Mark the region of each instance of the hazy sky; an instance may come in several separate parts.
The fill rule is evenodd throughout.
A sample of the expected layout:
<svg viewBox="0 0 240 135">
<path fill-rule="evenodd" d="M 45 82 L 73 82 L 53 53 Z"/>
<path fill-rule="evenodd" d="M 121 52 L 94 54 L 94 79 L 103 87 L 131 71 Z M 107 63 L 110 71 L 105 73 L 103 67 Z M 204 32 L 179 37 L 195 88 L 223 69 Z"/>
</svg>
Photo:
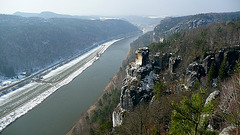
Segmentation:
<svg viewBox="0 0 240 135">
<path fill-rule="evenodd" d="M 154 15 L 163 16 L 167 15 L 172 16 L 176 16 L 194 14 L 200 13 L 215 12 L 223 12 L 236 11 L 240 11 L 240 0 L 0 0 L 0 13 L 5 14 L 11 14 L 17 11 L 26 12 L 31 12 L 38 13 L 44 11 L 50 11 L 63 14 L 80 15 Z"/>
</svg>

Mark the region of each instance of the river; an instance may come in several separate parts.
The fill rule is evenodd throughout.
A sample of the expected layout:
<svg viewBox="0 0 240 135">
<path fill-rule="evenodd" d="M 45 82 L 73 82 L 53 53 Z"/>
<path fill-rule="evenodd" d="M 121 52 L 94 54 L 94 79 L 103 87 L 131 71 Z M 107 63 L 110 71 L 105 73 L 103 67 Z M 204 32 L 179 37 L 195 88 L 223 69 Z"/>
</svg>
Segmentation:
<svg viewBox="0 0 240 135">
<path fill-rule="evenodd" d="M 63 135 L 67 133 L 72 127 L 80 118 L 82 113 L 84 113 L 97 99 L 101 94 L 103 90 L 110 80 L 118 70 L 127 54 L 131 42 L 135 40 L 138 37 L 131 37 L 119 41 L 110 46 L 100 58 L 100 59 L 78 76 L 72 81 L 68 84 L 62 87 L 53 94 L 51 95 L 39 105 L 33 109 L 23 116 L 18 119 L 3 130 L 2 135 Z"/>
</svg>

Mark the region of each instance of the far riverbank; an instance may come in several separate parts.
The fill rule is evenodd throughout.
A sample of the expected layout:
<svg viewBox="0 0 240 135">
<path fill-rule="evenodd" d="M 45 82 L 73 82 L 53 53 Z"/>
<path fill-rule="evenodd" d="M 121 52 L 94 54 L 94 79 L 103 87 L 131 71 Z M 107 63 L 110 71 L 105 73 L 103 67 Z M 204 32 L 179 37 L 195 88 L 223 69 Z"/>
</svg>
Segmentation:
<svg viewBox="0 0 240 135">
<path fill-rule="evenodd" d="M 53 134 L 63 134 L 67 133 L 69 129 L 73 126 L 77 119 L 79 119 L 82 113 L 91 105 L 96 101 L 97 97 L 101 95 L 102 91 L 109 81 L 109 80 L 116 72 L 124 59 L 129 48 L 130 43 L 138 37 L 131 37 L 119 41 L 111 45 L 102 55 L 98 61 L 94 62 L 94 64 L 87 69 L 68 84 L 62 87 L 49 97 L 37 107 L 32 110 L 22 117 L 20 118 L 5 129 L 1 134 L 33 134 L 37 135 L 44 134 L 48 135 Z"/>
</svg>

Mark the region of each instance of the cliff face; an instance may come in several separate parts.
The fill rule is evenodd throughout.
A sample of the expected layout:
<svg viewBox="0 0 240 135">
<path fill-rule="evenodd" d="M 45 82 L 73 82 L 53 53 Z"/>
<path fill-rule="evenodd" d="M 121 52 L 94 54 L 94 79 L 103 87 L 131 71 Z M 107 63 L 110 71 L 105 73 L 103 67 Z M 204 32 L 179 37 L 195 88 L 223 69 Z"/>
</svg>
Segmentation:
<svg viewBox="0 0 240 135">
<path fill-rule="evenodd" d="M 121 90 L 120 102 L 118 106 L 116 108 L 113 113 L 113 127 L 115 127 L 121 125 L 124 115 L 127 111 L 131 111 L 136 105 L 143 103 L 147 103 L 151 101 L 153 97 L 153 87 L 155 83 L 159 81 L 159 78 L 157 74 L 159 71 L 159 67 L 157 66 L 155 61 L 150 61 L 149 58 L 149 50 L 146 46 L 142 48 L 138 48 L 136 52 L 136 58 L 135 62 L 129 63 L 129 64 L 126 69 L 126 77 L 123 81 L 123 86 Z"/>
<path fill-rule="evenodd" d="M 221 48 L 218 52 L 205 54 L 205 56 L 188 64 L 188 67 L 183 74 L 175 71 L 178 67 L 180 63 L 184 62 L 181 56 L 175 57 L 173 52 L 169 54 L 165 53 L 163 55 L 155 54 L 153 59 L 149 59 L 149 48 L 145 47 L 137 49 L 136 54 L 136 58 L 135 62 L 130 62 L 126 69 L 126 77 L 123 81 L 122 87 L 121 91 L 120 102 L 113 112 L 112 117 L 113 127 L 117 127 L 121 125 L 125 116 L 127 112 L 131 111 L 138 105 L 142 103 L 147 103 L 154 101 L 154 94 L 153 87 L 156 83 L 160 81 L 169 83 L 169 79 L 172 82 L 178 82 L 173 89 L 165 89 L 164 94 L 179 93 L 185 91 L 191 91 L 191 89 L 196 82 L 201 80 L 201 78 L 209 74 L 212 63 L 214 65 L 214 69 L 218 70 L 221 64 L 225 59 L 226 63 L 226 71 L 229 76 L 234 73 L 234 68 L 239 57 L 240 51 L 240 45 L 230 47 L 226 48 Z M 206 103 L 214 99 L 218 96 L 220 92 L 214 88 L 213 91 L 206 100 Z M 164 72 L 165 76 L 160 77 L 159 74 Z M 216 83 L 217 82 L 213 82 L 213 87 L 215 87 Z M 213 124 L 209 126 L 217 126 Z"/>
<path fill-rule="evenodd" d="M 115 127 L 121 125 L 123 117 L 124 117 L 124 113 L 133 109 L 133 107 L 141 103 L 146 102 L 150 102 L 153 96 L 152 90 L 155 83 L 159 78 L 158 78 L 157 74 L 155 74 L 153 70 L 155 69 L 154 64 L 149 61 L 149 49 L 146 47 L 142 48 L 137 49 L 136 54 L 136 58 L 135 62 L 129 63 L 129 64 L 126 69 L 126 77 L 123 81 L 123 86 L 121 89 L 120 103 L 119 104 L 114 111 L 112 115 L 113 119 L 113 127 Z"/>
<path fill-rule="evenodd" d="M 203 59 L 199 60 L 199 62 L 194 62 L 190 64 L 189 65 L 186 71 L 186 79 L 187 85 L 188 87 L 192 87 L 195 82 L 195 81 L 200 80 L 200 78 L 207 75 L 210 69 L 212 63 L 216 69 L 220 68 L 221 64 L 222 63 L 224 59 L 226 59 L 227 73 L 229 75 L 233 74 L 234 70 L 234 66 L 235 66 L 237 61 L 239 57 L 240 50 L 240 46 L 238 45 L 237 45 L 229 48 L 223 48 L 219 50 L 219 51 L 215 53 L 211 53 L 207 54 L 206 55 Z"/>
</svg>

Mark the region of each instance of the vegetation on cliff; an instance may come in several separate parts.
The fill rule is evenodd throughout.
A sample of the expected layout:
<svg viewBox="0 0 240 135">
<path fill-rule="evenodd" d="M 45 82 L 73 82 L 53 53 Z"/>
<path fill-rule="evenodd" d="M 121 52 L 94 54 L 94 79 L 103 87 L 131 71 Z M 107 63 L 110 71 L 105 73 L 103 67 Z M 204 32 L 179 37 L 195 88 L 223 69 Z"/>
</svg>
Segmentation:
<svg viewBox="0 0 240 135">
<path fill-rule="evenodd" d="M 142 36 L 131 45 L 130 55 L 121 68 L 122 75 L 125 71 L 124 67 L 129 63 L 134 61 L 136 49 L 143 46 L 148 46 L 150 50 L 150 54 L 149 58 L 154 70 L 158 75 L 160 79 L 153 88 L 153 92 L 154 96 L 150 102 L 142 102 L 135 105 L 131 111 L 125 111 L 122 124 L 111 131 L 109 121 L 113 119 L 109 116 L 105 123 L 103 123 L 91 129 L 89 133 L 100 134 L 170 134 L 217 134 L 227 127 L 232 126 L 230 132 L 239 132 L 239 108 L 234 106 L 238 106 L 239 98 L 237 89 L 239 89 L 239 53 L 240 49 L 238 45 L 240 42 L 240 20 L 233 21 L 224 15 L 219 19 L 228 22 L 215 23 L 200 25 L 192 29 L 182 29 L 169 34 L 165 39 L 160 42 L 156 42 L 156 31 L 148 33 Z M 239 13 L 235 13 L 230 17 L 239 18 Z M 196 15 L 204 19 L 204 15 Z M 173 28 L 176 25 L 173 25 L 166 30 Z M 180 22 L 186 22 L 183 18 Z M 101 129 L 106 129 L 103 133 Z M 90 114 L 89 119 L 93 118 Z M 182 126 L 183 122 L 186 127 Z M 135 84 L 139 86 L 139 82 Z M 235 95 L 234 99 L 231 95 Z"/>
<path fill-rule="evenodd" d="M 230 21 L 235 21 L 239 19 L 240 12 L 235 12 L 231 13 L 214 13 L 200 14 L 187 16 L 175 17 L 169 17 L 162 20 L 160 24 L 155 27 L 154 32 L 154 40 L 158 42 L 162 39 L 160 38 L 166 38 L 171 35 L 175 33 L 190 29 L 192 29 L 196 28 L 200 26 L 206 25 L 210 23 L 216 23 Z"/>
<path fill-rule="evenodd" d="M 149 46 L 152 57 L 157 53 L 172 53 L 172 56 L 181 56 L 182 60 L 175 68 L 174 73 L 169 73 L 169 70 L 162 71 L 159 75 L 163 77 L 164 85 L 166 86 L 165 90 L 170 90 L 172 94 L 158 94 L 165 92 L 160 92 L 163 86 L 158 83 L 154 86 L 155 90 L 155 97 L 157 97 L 154 102 L 148 105 L 144 104 L 139 105 L 125 117 L 122 126 L 118 127 L 119 129 L 117 133 L 132 134 L 162 134 L 166 133 L 175 134 L 216 134 L 221 132 L 225 128 L 230 125 L 234 126 L 230 132 L 238 133 L 239 127 L 239 110 L 238 106 L 239 98 L 239 59 L 238 61 L 239 51 L 238 45 L 240 41 L 239 37 L 240 31 L 240 20 L 233 22 L 226 22 L 218 24 L 211 24 L 194 29 L 174 34 L 160 43 L 153 43 Z M 183 77 L 190 63 L 195 61 L 200 63 L 206 61 L 206 57 L 209 57 L 207 72 L 209 77 L 202 75 L 189 89 L 183 88 L 178 92 L 176 88 L 187 80 Z M 207 105 L 208 97 L 211 92 L 217 95 Z M 151 107 L 155 106 L 154 110 L 158 110 L 158 114 L 152 113 Z M 142 119 L 145 112 L 149 112 L 146 119 Z M 220 97 L 215 93 L 218 93 L 217 89 L 222 93 Z M 220 51 L 225 48 L 226 54 Z M 174 104 L 169 103 L 169 100 L 174 101 Z M 218 78 L 217 88 L 215 81 Z M 201 89 L 206 89 L 204 93 Z M 214 54 L 215 58 L 210 56 Z M 182 95 L 187 93 L 187 96 Z M 154 116 L 157 114 L 158 117 Z"/>
<path fill-rule="evenodd" d="M 169 134 L 175 135 L 180 134 L 195 134 L 193 135 L 202 134 L 215 134 L 213 133 L 215 132 L 206 130 L 208 125 L 208 121 L 207 120 L 209 116 L 210 118 L 214 111 L 214 105 L 211 100 L 209 103 L 205 104 L 206 95 L 204 90 L 200 89 L 198 93 L 192 95 L 191 100 L 190 100 L 186 97 L 182 100 L 179 106 L 174 102 L 172 102 L 172 108 L 174 109 L 172 113 L 170 126 L 171 125 L 170 129 Z M 205 115 L 204 117 L 202 116 Z"/>
</svg>

